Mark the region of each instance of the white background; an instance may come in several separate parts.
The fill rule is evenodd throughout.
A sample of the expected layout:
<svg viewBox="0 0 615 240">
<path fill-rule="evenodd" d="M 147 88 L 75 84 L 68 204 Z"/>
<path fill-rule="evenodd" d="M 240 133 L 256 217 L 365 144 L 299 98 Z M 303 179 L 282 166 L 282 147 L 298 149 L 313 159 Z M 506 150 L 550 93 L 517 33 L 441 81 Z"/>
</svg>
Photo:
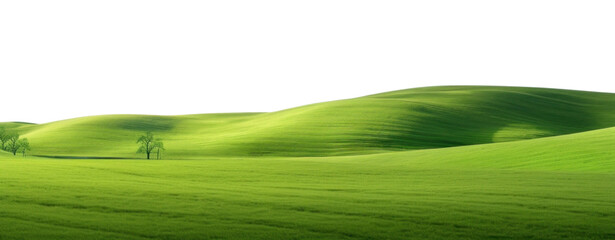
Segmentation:
<svg viewBox="0 0 615 240">
<path fill-rule="evenodd" d="M 188 114 L 193 113 L 273 111 L 317 102 L 348 98 L 398 89 L 437 85 L 505 85 L 546 87 L 615 92 L 615 1 L 519 1 L 444 1 L 322 0 L 297 1 L 287 0 L 207 1 L 147 0 L 55 1 L 2 0 L 0 4 L 0 121 L 24 121 L 40 123 L 80 116 L 121 113 L 150 114 Z"/>
</svg>

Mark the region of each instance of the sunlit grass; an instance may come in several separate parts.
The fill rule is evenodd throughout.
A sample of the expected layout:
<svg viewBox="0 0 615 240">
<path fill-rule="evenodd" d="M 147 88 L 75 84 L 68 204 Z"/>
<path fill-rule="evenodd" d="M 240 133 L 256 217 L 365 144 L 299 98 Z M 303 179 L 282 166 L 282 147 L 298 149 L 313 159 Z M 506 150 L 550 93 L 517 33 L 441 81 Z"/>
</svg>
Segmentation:
<svg viewBox="0 0 615 240">
<path fill-rule="evenodd" d="M 218 114 L 171 116 L 110 115 L 74 119 L 39 125 L 16 123 L 0 124 L 29 138 L 35 155 L 99 157 L 127 157 L 122 160 L 53 159 L 30 156 L 23 158 L 0 151 L 0 239 L 615 239 L 615 127 L 615 95 L 543 89 L 480 87 L 440 87 L 407 90 L 308 106 L 272 113 Z M 147 160 L 135 153 L 137 136 L 150 129 L 164 140 L 167 150 L 163 160 Z"/>
</svg>

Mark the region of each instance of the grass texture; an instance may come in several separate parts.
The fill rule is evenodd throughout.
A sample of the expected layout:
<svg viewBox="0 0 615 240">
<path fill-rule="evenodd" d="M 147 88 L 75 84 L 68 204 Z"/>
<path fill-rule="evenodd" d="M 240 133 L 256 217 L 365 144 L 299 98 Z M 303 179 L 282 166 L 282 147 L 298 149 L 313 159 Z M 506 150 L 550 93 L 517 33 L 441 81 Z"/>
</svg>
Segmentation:
<svg viewBox="0 0 615 240">
<path fill-rule="evenodd" d="M 615 239 L 615 94 L 545 89 L 493 87 L 436 87 L 405 90 L 312 105 L 271 113 L 219 114 L 168 116 L 112 115 L 81 118 L 45 124 L 5 123 L 5 127 L 17 130 L 29 138 L 36 154 L 60 156 L 107 156 L 133 158 L 122 160 L 67 160 L 36 157 L 16 157 L 0 152 L 0 239 Z M 151 128 L 163 138 L 168 149 L 164 160 L 136 160 L 136 135 Z"/>
</svg>

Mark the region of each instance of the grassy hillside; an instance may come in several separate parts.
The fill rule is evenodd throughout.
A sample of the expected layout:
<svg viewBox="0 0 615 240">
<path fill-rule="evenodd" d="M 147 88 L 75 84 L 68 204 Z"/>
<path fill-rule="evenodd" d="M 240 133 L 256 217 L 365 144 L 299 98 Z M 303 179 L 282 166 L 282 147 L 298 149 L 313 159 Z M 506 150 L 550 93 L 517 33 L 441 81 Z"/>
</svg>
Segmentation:
<svg viewBox="0 0 615 240">
<path fill-rule="evenodd" d="M 372 161 L 377 160 L 379 165 L 420 168 L 455 168 L 478 169 L 520 169 L 534 171 L 556 171 L 579 172 L 615 173 L 615 128 L 603 129 L 567 135 L 519 141 L 437 149 L 421 150 L 347 157 L 338 157 L 339 160 L 344 159 L 354 162 L 365 164 Z"/>
<path fill-rule="evenodd" d="M 163 138 L 168 149 L 165 160 L 62 160 L 37 157 L 14 157 L 0 151 L 0 239 L 615 239 L 615 99 L 615 94 L 546 89 L 490 87 L 436 87 L 404 90 L 345 100 L 315 104 L 271 113 L 216 114 L 171 116 L 110 115 L 72 119 L 45 124 L 4 123 L 0 125 L 20 132 L 30 139 L 35 154 L 61 156 L 143 157 L 134 153 L 138 134 L 150 130 Z"/>
<path fill-rule="evenodd" d="M 200 160 L 56 160 L 0 156 L 0 230 L 0 239 L 307 239 L 614 239 L 615 232 L 615 127 L 591 132 L 513 142 L 356 156 L 299 158 L 207 158 Z"/>
<path fill-rule="evenodd" d="M 165 154 L 167 158 L 197 158 L 205 156 L 317 156 L 352 155 L 418 149 L 425 149 L 510 141 L 573 133 L 615 126 L 615 94 L 532 88 L 454 86 L 411 89 L 385 93 L 351 99 L 316 104 L 270 113 L 212 114 L 173 116 L 110 115 L 79 118 L 39 125 L 13 124 L 7 127 L 16 129 L 30 139 L 34 154 L 44 155 L 137 157 L 135 139 L 144 131 L 151 130 L 164 140 L 168 150 Z"/>
</svg>

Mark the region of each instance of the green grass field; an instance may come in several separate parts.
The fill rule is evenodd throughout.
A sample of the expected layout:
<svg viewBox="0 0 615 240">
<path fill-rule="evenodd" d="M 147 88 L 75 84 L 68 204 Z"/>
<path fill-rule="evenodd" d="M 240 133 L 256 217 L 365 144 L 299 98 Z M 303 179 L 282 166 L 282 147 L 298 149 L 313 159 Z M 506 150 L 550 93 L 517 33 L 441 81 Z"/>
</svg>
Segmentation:
<svg viewBox="0 0 615 240">
<path fill-rule="evenodd" d="M 213 114 L 174 116 L 111 115 L 80 118 L 44 124 L 4 123 L 0 125 L 18 131 L 30 140 L 34 156 L 128 157 L 121 160 L 72 160 L 40 157 L 16 157 L 0 151 L 0 239 L 615 239 L 615 94 L 546 89 L 493 87 L 434 87 L 398 91 L 345 100 L 315 104 L 273 113 Z M 163 160 L 146 160 L 136 153 L 136 137 L 150 129 L 164 139 L 167 149 Z"/>
</svg>

